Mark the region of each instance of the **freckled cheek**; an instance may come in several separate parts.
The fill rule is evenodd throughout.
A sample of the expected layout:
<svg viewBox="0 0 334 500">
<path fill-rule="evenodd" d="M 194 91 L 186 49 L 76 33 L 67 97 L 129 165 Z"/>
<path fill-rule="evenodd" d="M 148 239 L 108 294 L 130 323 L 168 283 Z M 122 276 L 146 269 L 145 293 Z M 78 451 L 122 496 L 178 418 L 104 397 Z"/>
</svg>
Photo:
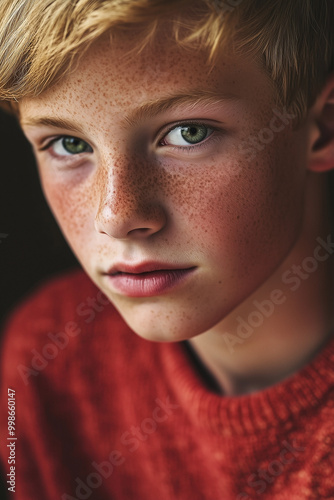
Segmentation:
<svg viewBox="0 0 334 500">
<path fill-rule="evenodd" d="M 251 163 L 232 181 L 226 194 L 229 206 L 228 221 L 229 228 L 227 231 L 235 248 L 235 254 L 245 255 L 249 266 L 254 265 L 262 269 L 276 265 L 285 257 L 298 236 L 302 217 L 302 187 L 303 183 L 298 162 L 298 158 L 288 154 L 282 155 L 281 151 L 285 150 L 278 143 L 260 155 Z"/>
<path fill-rule="evenodd" d="M 248 228 L 245 219 L 245 212 L 248 218 L 247 208 L 242 206 L 240 202 L 241 194 L 244 188 L 241 184 L 242 180 L 227 175 L 226 163 L 220 165 L 209 163 L 185 168 L 183 173 L 179 172 L 169 179 L 170 191 L 165 191 L 166 203 L 173 215 L 172 224 L 176 231 L 171 237 L 175 243 L 178 239 L 187 248 L 191 246 L 210 267 L 216 262 L 217 266 L 221 266 L 222 258 L 230 269 L 233 264 L 236 252 L 242 254 L 243 248 L 239 246 L 244 236 L 244 231 Z"/>
<path fill-rule="evenodd" d="M 82 243 L 85 242 L 85 248 L 89 248 L 89 242 L 92 241 L 92 233 L 95 229 L 93 224 L 94 220 L 93 214 L 92 201 L 85 191 L 75 188 L 69 183 L 60 182 L 58 183 L 49 181 L 45 178 L 43 181 L 43 188 L 47 201 L 61 229 L 74 251 L 79 254 L 82 247 Z"/>
<path fill-rule="evenodd" d="M 275 148 L 269 149 L 252 163 L 246 162 L 244 158 L 235 156 L 217 165 L 218 161 L 199 168 L 192 168 L 175 182 L 169 198 L 184 224 L 185 231 L 192 236 L 205 252 L 209 251 L 230 258 L 231 262 L 245 258 L 250 264 L 259 263 L 259 255 L 263 256 L 264 261 L 277 261 L 290 245 L 297 227 L 298 211 L 294 209 L 299 204 L 295 195 L 296 185 L 291 190 L 291 171 L 294 167 L 293 158 L 290 167 L 286 159 L 282 158 Z"/>
<path fill-rule="evenodd" d="M 172 207 L 174 213 L 179 214 L 180 218 L 206 231 L 221 233 L 226 228 L 231 228 L 236 221 L 240 227 L 245 223 L 242 216 L 244 211 L 248 214 L 249 209 L 255 209 L 252 199 L 255 194 L 263 194 L 260 185 L 256 186 L 254 181 L 244 168 L 242 162 L 224 161 L 219 164 L 219 159 L 213 163 L 202 164 L 197 166 L 185 167 L 183 172 L 169 176 L 168 182 L 163 184 L 164 195 L 168 204 Z"/>
</svg>

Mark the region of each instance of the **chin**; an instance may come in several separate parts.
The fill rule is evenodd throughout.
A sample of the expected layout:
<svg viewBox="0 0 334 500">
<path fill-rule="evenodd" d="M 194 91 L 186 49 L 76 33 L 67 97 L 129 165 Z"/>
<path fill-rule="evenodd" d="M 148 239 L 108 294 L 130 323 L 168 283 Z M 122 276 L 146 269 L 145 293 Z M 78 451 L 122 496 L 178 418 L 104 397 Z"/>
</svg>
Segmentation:
<svg viewBox="0 0 334 500">
<path fill-rule="evenodd" d="M 228 311 L 225 312 L 220 310 L 215 312 L 199 310 L 199 308 L 195 308 L 187 310 L 176 308 L 172 310 L 159 308 L 155 309 L 151 306 L 148 311 L 145 307 L 136 311 L 132 310 L 131 312 L 116 307 L 126 323 L 138 336 L 146 340 L 154 342 L 178 342 L 188 340 L 214 328 L 228 315 Z"/>
</svg>

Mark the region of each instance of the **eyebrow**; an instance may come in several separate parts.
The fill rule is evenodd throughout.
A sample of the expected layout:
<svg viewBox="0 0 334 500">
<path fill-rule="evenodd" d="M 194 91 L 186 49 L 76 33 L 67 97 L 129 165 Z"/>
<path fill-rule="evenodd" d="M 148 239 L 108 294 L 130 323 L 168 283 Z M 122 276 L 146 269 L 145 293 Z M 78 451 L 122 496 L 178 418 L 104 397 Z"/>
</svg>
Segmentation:
<svg viewBox="0 0 334 500">
<path fill-rule="evenodd" d="M 185 93 L 180 93 L 176 95 L 168 95 L 165 97 L 159 98 L 155 100 L 145 102 L 136 109 L 125 116 L 124 120 L 127 124 L 134 125 L 146 118 L 152 118 L 175 107 L 184 105 L 190 108 L 200 105 L 211 105 L 220 104 L 225 101 L 239 101 L 238 97 L 232 94 L 224 94 L 220 92 L 200 89 Z"/>
<path fill-rule="evenodd" d="M 202 89 L 185 93 L 181 93 L 174 95 L 168 95 L 155 100 L 147 101 L 134 110 L 124 116 L 122 121 L 126 124 L 132 126 L 137 124 L 146 118 L 152 118 L 173 108 L 184 105 L 190 108 L 200 105 L 212 105 L 219 104 L 225 101 L 239 101 L 238 97 L 232 94 L 226 94 L 216 91 L 200 90 Z M 27 118 L 21 121 L 21 126 L 31 126 L 33 127 L 44 126 L 67 129 L 80 133 L 82 133 L 82 128 L 79 123 L 66 119 L 43 116 Z"/>
<path fill-rule="evenodd" d="M 70 120 L 63 119 L 61 118 L 41 117 L 33 117 L 21 120 L 21 126 L 30 126 L 34 127 L 43 126 L 58 128 L 70 129 L 71 130 L 82 134 L 82 127 L 77 123 Z"/>
</svg>

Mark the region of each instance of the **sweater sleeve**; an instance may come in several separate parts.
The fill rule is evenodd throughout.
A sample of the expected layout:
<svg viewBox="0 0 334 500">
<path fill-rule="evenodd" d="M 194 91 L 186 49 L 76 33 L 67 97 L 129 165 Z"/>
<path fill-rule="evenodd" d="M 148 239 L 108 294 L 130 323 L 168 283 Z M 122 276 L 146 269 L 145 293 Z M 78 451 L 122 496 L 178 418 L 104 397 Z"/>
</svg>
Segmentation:
<svg viewBox="0 0 334 500">
<path fill-rule="evenodd" d="M 6 485 L 10 492 L 15 492 L 17 500 L 46 499 L 56 498 L 55 493 L 50 490 L 50 485 L 54 484 L 57 476 L 63 478 L 66 485 L 66 471 L 60 469 L 62 465 L 53 460 L 53 453 L 67 451 L 59 450 L 60 444 L 56 437 L 45 431 L 50 415 L 56 415 L 54 404 L 57 392 L 57 374 L 65 373 L 64 348 L 68 343 L 68 350 L 74 351 L 76 336 L 80 331 L 78 316 L 75 311 L 80 302 L 75 294 L 81 286 L 83 298 L 94 289 L 88 279 L 77 272 L 68 278 L 57 278 L 43 285 L 16 309 L 6 323 L 3 334 L 1 360 L 1 389 L 0 402 L 1 406 L 0 427 L 1 440 L 0 455 L 6 478 Z M 56 429 L 57 421 L 52 423 Z"/>
<path fill-rule="evenodd" d="M 7 478 L 8 490 L 15 493 L 20 500 L 32 499 L 34 492 L 30 488 L 29 478 L 34 477 L 34 483 L 38 482 L 40 490 L 47 499 L 43 483 L 36 466 L 37 461 L 32 460 L 28 461 L 21 459 L 26 456 L 34 457 L 38 450 L 34 450 L 35 437 L 38 427 L 38 421 L 37 412 L 31 410 L 38 408 L 39 403 L 37 397 L 35 384 L 36 376 L 43 376 L 42 370 L 45 363 L 40 355 L 37 347 L 40 342 L 41 336 L 46 331 L 47 323 L 51 324 L 51 319 L 48 321 L 42 306 L 34 301 L 29 300 L 16 310 L 8 321 L 4 331 L 1 364 L 1 401 L 0 432 L 2 437 L 0 453 Z"/>
</svg>

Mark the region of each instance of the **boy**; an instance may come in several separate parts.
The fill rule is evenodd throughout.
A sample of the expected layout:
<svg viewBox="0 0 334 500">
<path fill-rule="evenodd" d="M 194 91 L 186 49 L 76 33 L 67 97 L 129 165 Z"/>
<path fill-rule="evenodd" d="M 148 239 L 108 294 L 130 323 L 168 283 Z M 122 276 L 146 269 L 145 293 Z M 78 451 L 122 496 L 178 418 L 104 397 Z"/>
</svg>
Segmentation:
<svg viewBox="0 0 334 500">
<path fill-rule="evenodd" d="M 0 56 L 0 98 L 16 115 L 34 150 L 45 196 L 70 245 L 85 271 L 59 277 L 28 298 L 8 321 L 3 349 L 2 454 L 9 488 L 20 500 L 127 499 L 307 499 L 334 498 L 333 420 L 334 356 L 332 298 L 334 248 L 328 183 L 334 160 L 333 2 L 313 0 L 198 2 L 54 0 L 2 1 Z"/>
</svg>

